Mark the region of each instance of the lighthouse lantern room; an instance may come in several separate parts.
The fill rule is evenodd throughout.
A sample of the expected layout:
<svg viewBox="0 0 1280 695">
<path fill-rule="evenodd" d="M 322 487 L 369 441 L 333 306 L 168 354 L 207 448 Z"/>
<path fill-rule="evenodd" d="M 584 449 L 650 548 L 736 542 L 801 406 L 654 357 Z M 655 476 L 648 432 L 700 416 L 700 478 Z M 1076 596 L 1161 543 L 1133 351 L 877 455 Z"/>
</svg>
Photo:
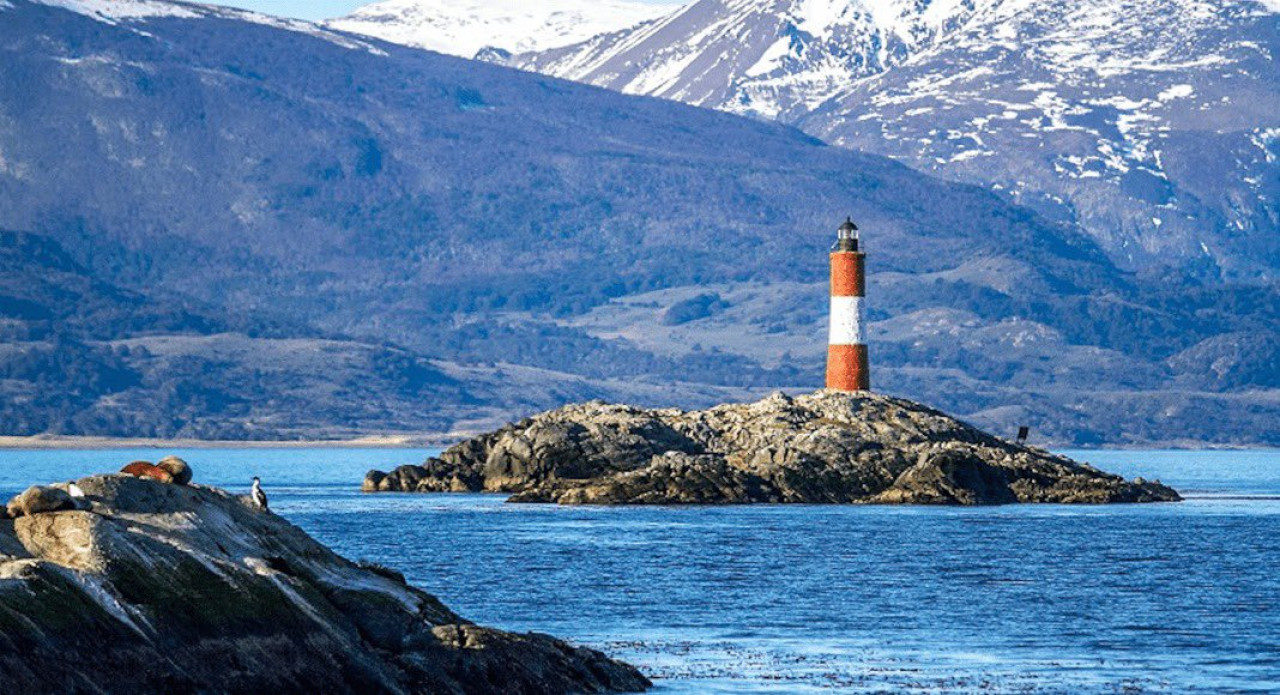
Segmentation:
<svg viewBox="0 0 1280 695">
<path fill-rule="evenodd" d="M 861 250 L 857 225 L 849 217 L 838 229 L 836 242 L 830 254 L 831 280 L 829 345 L 825 388 L 842 391 L 869 391 L 869 360 L 864 331 L 865 255 Z"/>
</svg>

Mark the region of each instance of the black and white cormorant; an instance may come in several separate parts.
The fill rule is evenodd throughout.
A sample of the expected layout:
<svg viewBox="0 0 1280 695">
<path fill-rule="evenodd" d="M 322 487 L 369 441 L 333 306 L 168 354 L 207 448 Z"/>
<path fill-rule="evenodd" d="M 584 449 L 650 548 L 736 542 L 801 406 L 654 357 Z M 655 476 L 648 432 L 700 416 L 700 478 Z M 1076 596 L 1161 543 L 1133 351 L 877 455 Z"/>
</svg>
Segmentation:
<svg viewBox="0 0 1280 695">
<path fill-rule="evenodd" d="M 259 477 L 255 476 L 252 484 L 251 497 L 256 506 L 263 510 L 268 510 L 268 502 L 267 497 L 261 487 Z"/>
</svg>

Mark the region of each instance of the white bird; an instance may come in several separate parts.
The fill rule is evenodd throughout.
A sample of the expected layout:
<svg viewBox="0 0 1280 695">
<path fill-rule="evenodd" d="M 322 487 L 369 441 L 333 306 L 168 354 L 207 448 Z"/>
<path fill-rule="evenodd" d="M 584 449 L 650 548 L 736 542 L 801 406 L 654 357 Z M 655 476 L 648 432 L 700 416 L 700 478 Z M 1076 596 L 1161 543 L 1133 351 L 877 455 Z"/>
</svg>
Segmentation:
<svg viewBox="0 0 1280 695">
<path fill-rule="evenodd" d="M 68 494 L 73 498 L 84 498 L 86 493 L 74 482 L 70 482 L 68 485 Z"/>
<path fill-rule="evenodd" d="M 264 510 L 268 510 L 268 502 L 267 497 L 260 485 L 260 481 L 259 477 L 255 476 L 252 483 L 251 497 L 256 506 Z"/>
</svg>

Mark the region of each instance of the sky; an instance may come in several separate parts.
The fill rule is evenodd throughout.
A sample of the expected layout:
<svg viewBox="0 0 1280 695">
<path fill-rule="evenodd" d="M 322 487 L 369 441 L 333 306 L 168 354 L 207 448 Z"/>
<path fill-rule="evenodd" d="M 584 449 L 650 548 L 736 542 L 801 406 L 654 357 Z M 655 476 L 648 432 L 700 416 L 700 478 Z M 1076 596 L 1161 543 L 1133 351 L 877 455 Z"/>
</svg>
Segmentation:
<svg viewBox="0 0 1280 695">
<path fill-rule="evenodd" d="M 326 19 L 344 15 L 362 5 L 371 4 L 372 0 L 203 0 L 212 4 L 219 4 L 245 8 L 273 15 L 313 20 Z M 679 0 L 641 0 L 655 4 L 680 4 Z"/>
</svg>

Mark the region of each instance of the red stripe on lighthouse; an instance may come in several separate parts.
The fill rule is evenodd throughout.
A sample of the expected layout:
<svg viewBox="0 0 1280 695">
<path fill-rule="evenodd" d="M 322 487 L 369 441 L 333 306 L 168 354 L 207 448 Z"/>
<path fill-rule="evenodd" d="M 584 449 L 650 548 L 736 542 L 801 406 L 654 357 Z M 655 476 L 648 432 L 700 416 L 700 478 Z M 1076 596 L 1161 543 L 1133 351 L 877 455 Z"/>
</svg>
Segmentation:
<svg viewBox="0 0 1280 695">
<path fill-rule="evenodd" d="M 864 254 L 856 252 L 834 252 L 830 254 L 831 274 L 831 296 L 842 296 L 865 297 L 865 284 L 863 262 Z"/>
<path fill-rule="evenodd" d="M 869 390 L 869 357 L 867 345 L 829 345 L 826 385 L 828 389 L 847 391 L 858 391 Z"/>
</svg>

